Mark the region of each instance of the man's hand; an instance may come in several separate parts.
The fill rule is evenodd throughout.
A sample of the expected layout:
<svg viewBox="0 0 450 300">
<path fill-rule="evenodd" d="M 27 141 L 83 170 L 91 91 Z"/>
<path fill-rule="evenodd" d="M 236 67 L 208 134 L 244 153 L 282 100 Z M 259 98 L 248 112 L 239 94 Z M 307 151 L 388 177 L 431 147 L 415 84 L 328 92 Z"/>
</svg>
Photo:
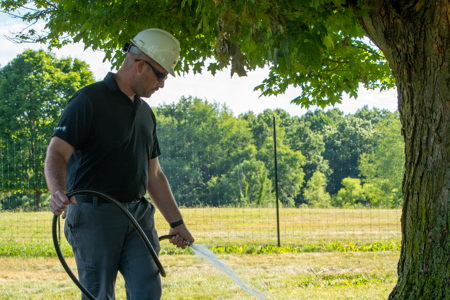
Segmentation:
<svg viewBox="0 0 450 300">
<path fill-rule="evenodd" d="M 59 190 L 52 194 L 49 205 L 50 209 L 54 215 L 58 216 L 62 214 L 67 208 L 69 204 L 76 204 L 76 201 L 74 196 L 73 196 L 69 199 L 66 194 L 66 192 L 62 190 Z"/>
<path fill-rule="evenodd" d="M 194 243 L 195 240 L 189 231 L 186 227 L 184 223 L 174 228 L 170 228 L 169 235 L 175 235 L 175 237 L 173 237 L 168 241 L 171 243 L 176 246 L 181 248 L 184 249 L 188 246 L 187 245 L 184 241 L 185 240 L 190 241 L 188 242 Z"/>
</svg>

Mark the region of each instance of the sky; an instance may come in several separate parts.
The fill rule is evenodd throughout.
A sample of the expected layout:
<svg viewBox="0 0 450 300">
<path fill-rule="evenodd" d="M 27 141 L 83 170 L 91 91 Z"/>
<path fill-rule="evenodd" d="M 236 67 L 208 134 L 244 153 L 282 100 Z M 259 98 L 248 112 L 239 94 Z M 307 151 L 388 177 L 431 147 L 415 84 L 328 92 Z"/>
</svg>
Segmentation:
<svg viewBox="0 0 450 300">
<path fill-rule="evenodd" d="M 268 68 L 248 72 L 248 76 L 239 78 L 236 74 L 231 78 L 229 69 L 218 72 L 213 76 L 207 71 L 196 75 L 188 74 L 175 77 L 169 76 L 165 83 L 165 87 L 154 94 L 149 98 L 144 100 L 148 102 L 150 106 L 155 107 L 161 104 L 171 104 L 179 101 L 182 96 L 191 96 L 226 105 L 232 111 L 235 116 L 250 111 L 258 114 L 267 109 L 282 108 L 292 116 L 301 116 L 308 110 L 289 102 L 300 94 L 300 88 L 289 88 L 285 94 L 276 96 L 260 97 L 260 91 L 253 91 L 254 87 L 262 83 L 263 79 L 269 74 Z M 346 114 L 352 114 L 366 105 L 370 108 L 388 109 L 393 112 L 398 108 L 396 89 L 381 92 L 377 90 L 366 90 L 360 87 L 359 96 L 356 100 L 344 94 L 342 103 L 334 106 L 338 108 Z M 4 66 L 18 55 L 27 49 L 37 50 L 42 49 L 47 50 L 46 45 L 38 44 L 16 44 L 7 40 L 5 36 L 12 36 L 12 32 L 16 32 L 26 26 L 18 19 L 14 19 L 0 12 L 0 65 Z M 102 51 L 83 50 L 84 46 L 80 43 L 66 46 L 60 49 L 52 49 L 58 58 L 67 57 L 77 58 L 86 62 L 97 80 L 101 80 L 111 69 L 111 64 L 103 61 L 104 55 Z M 314 106 L 309 110 L 316 110 Z"/>
</svg>

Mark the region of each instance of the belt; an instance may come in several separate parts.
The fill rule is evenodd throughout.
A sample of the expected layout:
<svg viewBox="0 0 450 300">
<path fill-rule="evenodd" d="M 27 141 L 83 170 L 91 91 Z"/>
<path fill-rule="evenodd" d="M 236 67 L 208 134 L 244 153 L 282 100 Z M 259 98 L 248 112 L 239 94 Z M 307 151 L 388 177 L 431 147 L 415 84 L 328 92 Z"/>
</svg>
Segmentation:
<svg viewBox="0 0 450 300">
<path fill-rule="evenodd" d="M 75 196 L 77 203 L 95 203 L 93 202 L 102 203 L 113 203 L 107 199 L 101 197 L 89 195 L 75 195 Z M 142 198 L 129 201 L 118 201 L 121 203 L 130 203 L 130 204 L 142 202 L 147 202 L 147 201 L 143 196 Z"/>
</svg>

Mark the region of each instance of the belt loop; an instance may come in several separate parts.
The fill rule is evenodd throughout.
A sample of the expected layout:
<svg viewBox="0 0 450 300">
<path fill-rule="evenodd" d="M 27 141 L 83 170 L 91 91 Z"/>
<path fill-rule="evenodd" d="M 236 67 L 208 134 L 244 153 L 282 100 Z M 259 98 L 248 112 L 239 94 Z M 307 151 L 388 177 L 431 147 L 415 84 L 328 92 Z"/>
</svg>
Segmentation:
<svg viewBox="0 0 450 300">
<path fill-rule="evenodd" d="M 98 205 L 98 197 L 97 196 L 93 196 L 92 201 L 92 203 L 93 207 L 97 207 Z"/>
</svg>

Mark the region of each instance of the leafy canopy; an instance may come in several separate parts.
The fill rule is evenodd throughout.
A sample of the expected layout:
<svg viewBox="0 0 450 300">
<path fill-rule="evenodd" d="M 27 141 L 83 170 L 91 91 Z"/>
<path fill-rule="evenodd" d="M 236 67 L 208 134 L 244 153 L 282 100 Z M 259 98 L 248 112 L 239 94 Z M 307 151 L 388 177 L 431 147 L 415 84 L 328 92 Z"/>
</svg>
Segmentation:
<svg viewBox="0 0 450 300">
<path fill-rule="evenodd" d="M 231 75 L 245 76 L 247 72 L 266 65 L 270 66 L 270 74 L 255 90 L 261 91 L 261 95 L 277 95 L 285 92 L 289 86 L 301 87 L 300 95 L 291 101 L 304 107 L 315 105 L 323 107 L 340 102 L 344 92 L 355 98 L 360 84 L 369 89 L 386 89 L 394 87 L 394 81 L 387 63 L 382 53 L 367 43 L 356 17 L 365 13 L 359 8 L 350 8 L 344 0 L 301 0 L 297 1 L 279 0 L 184 0 L 126 1 L 122 0 L 108 1 L 63 0 L 57 1 L 35 0 L 0 0 L 0 7 L 3 12 L 20 17 L 27 24 L 45 22 L 45 29 L 42 33 L 27 27 L 10 38 L 18 42 L 33 42 L 48 43 L 49 47 L 59 48 L 70 43 L 81 42 L 88 48 L 105 51 L 105 60 L 110 60 L 117 69 L 124 57 L 120 50 L 122 46 L 143 29 L 157 27 L 173 33 L 181 42 L 180 62 L 176 70 L 180 73 L 209 71 L 213 74 L 231 64 Z"/>
</svg>

